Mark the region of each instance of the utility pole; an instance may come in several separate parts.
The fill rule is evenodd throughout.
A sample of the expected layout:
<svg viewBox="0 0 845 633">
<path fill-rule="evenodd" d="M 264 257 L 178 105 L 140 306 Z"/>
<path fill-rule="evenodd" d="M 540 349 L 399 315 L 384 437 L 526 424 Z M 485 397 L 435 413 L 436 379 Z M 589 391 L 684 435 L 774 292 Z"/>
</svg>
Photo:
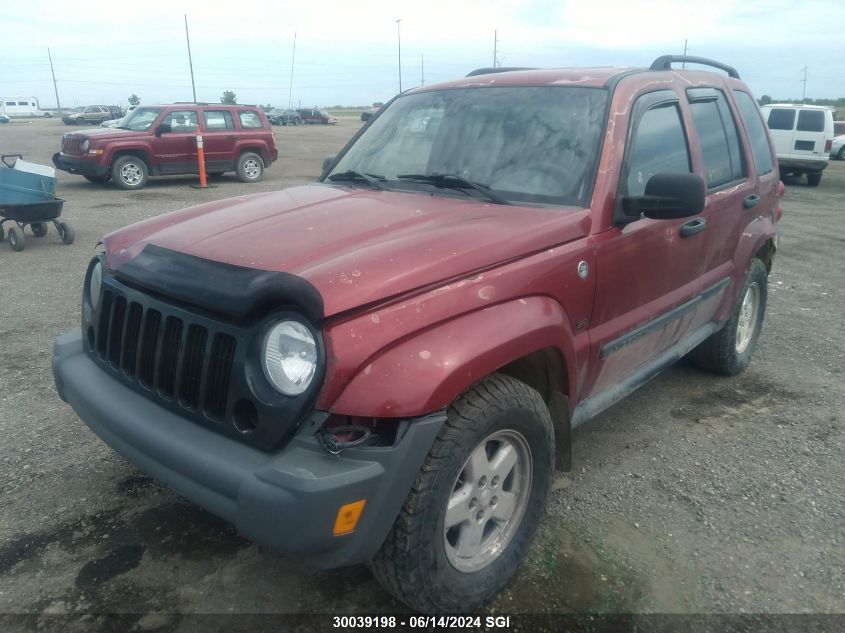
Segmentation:
<svg viewBox="0 0 845 633">
<path fill-rule="evenodd" d="M 292 85 L 294 69 L 294 65 L 296 45 L 296 40 L 297 36 L 296 32 L 294 33 L 293 48 L 291 66 L 290 80 L 289 87 L 289 98 L 288 109 L 291 109 L 292 99 Z"/>
<path fill-rule="evenodd" d="M 807 65 L 804 65 L 803 70 L 803 77 L 802 82 L 803 86 L 802 95 L 802 103 L 804 103 L 806 96 L 807 71 L 808 69 Z"/>
<path fill-rule="evenodd" d="M 421 52 L 421 62 L 420 66 L 421 78 L 421 85 L 424 85 L 424 56 Z"/>
<path fill-rule="evenodd" d="M 688 41 L 689 40 L 685 39 L 683 55 L 685 56 L 687 55 L 688 45 Z M 685 69 L 685 61 L 683 61 L 682 64 L 682 69 Z"/>
<path fill-rule="evenodd" d="M 54 71 L 51 55 L 50 49 L 48 46 L 48 57 L 50 62 L 52 78 L 53 82 L 57 105 L 57 110 L 61 112 L 61 108 L 58 95 L 57 84 Z"/>
<path fill-rule="evenodd" d="M 497 51 L 498 38 L 497 37 L 497 30 L 494 30 L 494 39 L 493 62 L 494 69 L 500 65 L 498 60 Z"/>
<path fill-rule="evenodd" d="M 396 22 L 397 26 L 398 48 L 398 59 L 399 81 L 399 93 L 403 92 L 402 91 L 402 77 L 401 54 L 401 34 L 400 27 L 401 19 L 397 19 Z"/>
<path fill-rule="evenodd" d="M 196 95 L 194 75 L 191 52 L 189 36 L 188 27 L 187 16 L 188 15 L 184 14 L 185 27 L 187 47 L 188 51 L 189 59 L 189 64 L 191 77 L 193 100 L 196 103 L 197 100 Z"/>
</svg>

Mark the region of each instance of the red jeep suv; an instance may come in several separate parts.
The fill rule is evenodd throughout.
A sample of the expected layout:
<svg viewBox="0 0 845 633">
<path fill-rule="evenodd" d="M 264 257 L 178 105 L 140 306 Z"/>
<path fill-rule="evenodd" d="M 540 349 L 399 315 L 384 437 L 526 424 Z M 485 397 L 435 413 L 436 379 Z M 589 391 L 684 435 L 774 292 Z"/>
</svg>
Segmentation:
<svg viewBox="0 0 845 633">
<path fill-rule="evenodd" d="M 110 179 L 121 189 L 139 189 L 145 186 L 150 176 L 198 173 L 197 134 L 203 137 L 207 174 L 214 176 L 233 170 L 244 183 L 261 180 L 265 168 L 278 158 L 275 138 L 265 115 L 261 109 L 254 106 L 210 104 L 179 103 L 170 105 L 137 107 L 113 128 L 99 128 L 63 134 L 61 151 L 52 157 L 55 167 L 73 174 L 79 174 L 93 182 L 105 182 Z"/>
<path fill-rule="evenodd" d="M 57 390 L 94 432 L 143 470 L 234 525 L 246 537 L 323 568 L 366 562 L 386 589 L 417 610 L 467 612 L 493 597 L 510 579 L 535 537 L 556 469 L 570 469 L 571 432 L 686 355 L 708 370 L 731 376 L 746 369 L 761 334 L 783 190 L 774 153 L 755 99 L 734 68 L 702 58 L 665 56 L 647 68 L 526 70 L 488 69 L 450 83 L 420 87 L 398 95 L 354 137 L 314 184 L 200 205 L 107 234 L 103 251 L 90 261 L 83 286 L 81 327 L 58 338 L 52 364 Z M 671 68 L 677 61 L 712 65 L 726 72 Z"/>
</svg>

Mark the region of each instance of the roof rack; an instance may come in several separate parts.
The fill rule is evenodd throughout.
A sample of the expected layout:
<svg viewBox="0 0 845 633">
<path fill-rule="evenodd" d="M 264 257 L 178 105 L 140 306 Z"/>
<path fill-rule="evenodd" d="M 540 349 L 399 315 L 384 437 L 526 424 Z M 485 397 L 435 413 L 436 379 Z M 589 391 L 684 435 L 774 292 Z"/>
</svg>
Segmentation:
<svg viewBox="0 0 845 633">
<path fill-rule="evenodd" d="M 530 67 L 491 67 L 486 68 L 479 68 L 472 71 L 465 76 L 470 77 L 481 75 L 491 74 L 514 71 L 531 70 L 536 70 L 536 68 Z"/>
<path fill-rule="evenodd" d="M 667 70 L 672 70 L 671 63 L 680 63 L 685 62 L 711 66 L 727 72 L 730 77 L 738 79 L 740 78 L 737 70 L 733 67 L 711 59 L 701 57 L 682 55 L 666 55 L 656 58 L 649 68 L 654 71 Z"/>
<path fill-rule="evenodd" d="M 185 104 L 204 105 L 211 105 L 207 102 L 189 101 L 176 101 L 172 103 L 175 104 Z"/>
</svg>

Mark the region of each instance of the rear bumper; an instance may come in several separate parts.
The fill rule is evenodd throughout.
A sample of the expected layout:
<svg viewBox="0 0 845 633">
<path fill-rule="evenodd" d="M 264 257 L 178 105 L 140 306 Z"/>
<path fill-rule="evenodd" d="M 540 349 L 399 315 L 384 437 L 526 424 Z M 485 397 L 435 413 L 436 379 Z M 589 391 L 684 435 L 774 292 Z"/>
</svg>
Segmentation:
<svg viewBox="0 0 845 633">
<path fill-rule="evenodd" d="M 53 355 L 53 373 L 58 393 L 99 437 L 144 472 L 173 488 L 187 498 L 212 513 L 234 524 L 241 535 L 315 566 L 329 568 L 359 563 L 372 557 L 384 541 L 446 416 L 441 412 L 412 420 L 397 420 L 399 431 L 393 446 L 346 449 L 338 458 L 329 454 L 317 443 L 310 422 L 304 423 L 296 435 L 281 451 L 266 453 L 201 427 L 161 407 L 115 380 L 95 364 L 85 353 L 80 330 L 65 333 L 56 342 Z M 333 528 L 339 507 L 361 499 L 368 500 L 354 533 L 334 537 Z"/>
<path fill-rule="evenodd" d="M 83 157 L 74 157 L 59 153 L 55 153 L 52 158 L 52 162 L 57 169 L 73 174 L 97 177 L 103 177 L 108 173 L 109 169 L 108 165 L 102 165 L 94 161 L 86 159 Z"/>
<path fill-rule="evenodd" d="M 808 159 L 778 158 L 778 164 L 782 172 L 798 169 L 802 171 L 815 172 L 820 172 L 828 167 L 829 161 L 826 156 L 824 159 Z"/>
</svg>

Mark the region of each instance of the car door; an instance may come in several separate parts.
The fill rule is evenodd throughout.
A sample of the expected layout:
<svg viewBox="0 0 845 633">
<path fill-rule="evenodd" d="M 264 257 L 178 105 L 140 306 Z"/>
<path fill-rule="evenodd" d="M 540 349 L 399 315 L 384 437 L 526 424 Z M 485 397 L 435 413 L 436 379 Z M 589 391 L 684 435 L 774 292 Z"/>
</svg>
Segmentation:
<svg viewBox="0 0 845 633">
<path fill-rule="evenodd" d="M 596 297 L 590 331 L 591 360 L 586 395 L 595 395 L 617 387 L 700 324 L 698 310 L 702 290 L 700 278 L 704 270 L 708 236 L 697 229 L 700 218 L 658 220 L 642 217 L 634 221 L 610 228 L 598 235 L 596 251 Z M 615 204 L 620 205 L 624 196 L 643 194 L 649 178 L 657 173 L 692 173 L 692 165 L 688 131 L 679 94 L 672 90 L 657 90 L 639 96 L 633 104 Z"/>
<path fill-rule="evenodd" d="M 226 171 L 234 169 L 234 155 L 237 138 L 237 131 L 231 110 L 217 110 L 205 109 L 203 113 L 203 135 L 206 166 L 207 171 L 212 172 Z"/>
<path fill-rule="evenodd" d="M 790 107 L 777 107 L 769 106 L 767 116 L 767 124 L 776 149 L 777 155 L 782 158 L 789 158 L 793 156 L 794 152 L 796 115 L 797 113 L 796 108 Z"/>
<path fill-rule="evenodd" d="M 793 149 L 794 156 L 800 159 L 819 160 L 827 157 L 826 146 L 827 137 L 826 130 L 826 123 L 827 113 L 824 109 L 810 108 L 803 108 L 798 111 Z"/>
<path fill-rule="evenodd" d="M 747 151 L 739 134 L 736 115 L 732 110 L 725 92 L 716 87 L 687 89 L 686 93 L 690 110 L 697 154 L 694 161 L 698 163 L 707 188 L 705 207 L 700 216 L 705 225 L 707 248 L 703 253 L 704 265 L 701 275 L 704 288 L 722 284 L 734 274 L 734 257 L 743 228 L 764 205 L 757 178 L 749 175 Z M 719 305 L 711 301 L 706 307 L 709 314 L 701 314 L 709 318 Z"/>
<path fill-rule="evenodd" d="M 157 126 L 153 143 L 153 152 L 161 174 L 175 174 L 194 173 L 198 172 L 196 135 L 198 131 L 198 118 L 196 109 L 183 109 L 169 112 Z"/>
</svg>

